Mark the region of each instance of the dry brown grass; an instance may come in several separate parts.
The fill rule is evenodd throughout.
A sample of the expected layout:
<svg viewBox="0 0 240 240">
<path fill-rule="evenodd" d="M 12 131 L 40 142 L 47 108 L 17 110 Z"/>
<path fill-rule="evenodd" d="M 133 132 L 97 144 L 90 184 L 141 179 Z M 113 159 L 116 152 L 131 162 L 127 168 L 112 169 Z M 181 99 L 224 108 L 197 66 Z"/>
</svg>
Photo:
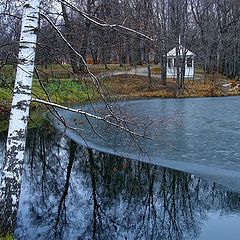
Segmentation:
<svg viewBox="0 0 240 240">
<path fill-rule="evenodd" d="M 130 75 L 125 74 L 123 75 L 115 76 L 103 81 L 103 88 L 108 96 L 110 96 L 118 98 L 132 98 L 155 97 L 163 97 L 167 98 L 171 97 L 175 97 L 174 88 L 175 88 L 174 84 L 168 83 L 166 87 L 161 84 L 159 79 L 155 78 L 152 79 L 152 86 L 149 85 L 149 81 L 147 77 L 142 76 Z"/>
<path fill-rule="evenodd" d="M 54 64 L 45 66 L 39 65 L 37 68 L 39 72 L 40 77 L 46 82 L 50 79 L 59 79 L 69 78 L 69 79 L 74 77 L 72 73 L 72 69 L 70 65 L 68 64 L 59 65 L 57 64 Z M 107 64 L 107 68 L 106 69 L 105 65 L 99 64 L 95 64 L 97 65 L 88 65 L 88 67 L 91 72 L 92 73 L 96 75 L 103 74 L 114 71 L 125 71 L 130 69 L 129 65 L 125 65 L 122 67 L 119 66 L 119 64 Z M 80 74 L 79 78 L 84 77 L 88 74 L 85 70 L 82 74 Z"/>
<path fill-rule="evenodd" d="M 176 82 L 172 79 L 168 79 L 166 85 L 162 85 L 159 78 L 152 78 L 152 85 L 150 86 L 148 78 L 143 76 L 129 75 L 125 74 L 106 79 L 102 82 L 104 90 L 107 96 L 117 98 L 148 98 L 159 97 L 163 98 L 188 97 L 204 97 L 217 96 L 238 95 L 240 91 L 229 91 L 229 89 L 222 87 L 223 83 L 232 81 L 228 79 L 219 74 L 214 75 L 214 80 L 210 75 L 205 80 L 202 76 L 199 80 L 185 80 L 185 88 L 177 93 L 176 90 Z"/>
</svg>

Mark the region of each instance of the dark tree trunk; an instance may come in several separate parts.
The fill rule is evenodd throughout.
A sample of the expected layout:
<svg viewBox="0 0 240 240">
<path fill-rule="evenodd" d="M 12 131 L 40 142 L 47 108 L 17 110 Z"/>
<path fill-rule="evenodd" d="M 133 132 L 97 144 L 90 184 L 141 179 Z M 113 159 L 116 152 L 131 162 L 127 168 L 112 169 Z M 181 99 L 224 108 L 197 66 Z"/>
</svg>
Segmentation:
<svg viewBox="0 0 240 240">
<path fill-rule="evenodd" d="M 161 65 L 160 63 L 161 73 L 161 81 L 163 85 L 166 85 L 167 80 L 166 71 L 167 58 L 166 55 L 168 53 L 164 52 L 161 56 L 161 63 L 160 61 Z"/>
<path fill-rule="evenodd" d="M 66 10 L 66 6 L 61 2 L 61 5 L 63 17 L 65 25 L 66 34 L 66 38 L 70 44 L 74 45 L 74 31 L 73 29 L 70 21 Z M 73 50 L 70 47 L 68 51 L 69 53 L 71 66 L 73 71 L 73 73 L 78 75 L 81 71 L 80 67 L 79 66 L 80 60 L 79 58 Z"/>
<path fill-rule="evenodd" d="M 85 30 L 84 32 L 82 45 L 80 49 L 80 55 L 81 55 L 83 59 L 80 59 L 79 63 L 79 67 L 80 71 L 85 71 L 86 69 L 86 59 L 87 55 L 88 41 L 90 32 L 90 28 L 91 26 L 90 22 L 86 22 L 85 26 Z"/>
</svg>

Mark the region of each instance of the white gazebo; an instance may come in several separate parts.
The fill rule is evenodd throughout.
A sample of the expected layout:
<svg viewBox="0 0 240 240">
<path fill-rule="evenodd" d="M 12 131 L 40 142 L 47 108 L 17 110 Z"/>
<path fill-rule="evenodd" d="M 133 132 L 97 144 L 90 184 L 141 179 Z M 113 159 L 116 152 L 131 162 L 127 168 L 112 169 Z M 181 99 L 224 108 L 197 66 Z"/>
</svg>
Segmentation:
<svg viewBox="0 0 240 240">
<path fill-rule="evenodd" d="M 185 48 L 181 45 L 179 47 L 179 54 L 178 58 L 179 58 L 181 62 L 183 57 L 185 60 L 185 78 L 194 78 L 194 53 Z M 176 78 L 177 76 L 177 72 L 176 47 L 167 53 L 167 70 L 166 72 L 167 78 Z M 180 70 L 181 72 L 181 69 Z"/>
</svg>

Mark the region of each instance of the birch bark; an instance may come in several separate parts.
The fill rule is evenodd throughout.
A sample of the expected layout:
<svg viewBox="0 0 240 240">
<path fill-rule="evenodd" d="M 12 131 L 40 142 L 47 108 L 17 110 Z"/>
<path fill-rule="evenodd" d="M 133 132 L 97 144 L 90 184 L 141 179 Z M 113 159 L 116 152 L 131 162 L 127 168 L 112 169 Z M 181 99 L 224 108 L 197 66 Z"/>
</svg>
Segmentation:
<svg viewBox="0 0 240 240">
<path fill-rule="evenodd" d="M 24 2 L 23 9 L 22 23 L 19 49 L 18 62 L 13 97 L 9 123 L 9 127 L 6 148 L 6 156 L 2 166 L 0 192 L 0 232 L 5 233 L 10 231 L 14 231 L 15 226 L 20 194 L 22 171 L 22 167 L 24 158 L 27 127 L 29 112 L 29 107 L 31 100 L 31 94 L 32 82 L 34 67 L 37 33 L 39 22 L 39 12 L 40 0 L 30 0 Z"/>
</svg>

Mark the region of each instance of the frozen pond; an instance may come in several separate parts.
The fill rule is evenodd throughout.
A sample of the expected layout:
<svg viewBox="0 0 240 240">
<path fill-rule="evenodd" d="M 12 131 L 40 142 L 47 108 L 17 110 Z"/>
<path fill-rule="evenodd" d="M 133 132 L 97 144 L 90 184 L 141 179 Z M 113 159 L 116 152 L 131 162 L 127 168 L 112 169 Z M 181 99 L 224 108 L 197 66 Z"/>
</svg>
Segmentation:
<svg viewBox="0 0 240 240">
<path fill-rule="evenodd" d="M 77 142 L 104 152 L 112 153 L 161 166 L 173 168 L 206 177 L 236 191 L 240 191 L 240 123 L 239 125 L 240 113 L 238 109 L 240 97 L 230 97 L 228 98 L 211 98 L 177 99 L 164 100 L 160 99 L 145 100 L 121 102 L 112 105 L 117 115 L 128 119 L 127 127 L 137 132 L 143 133 L 152 139 L 136 137 L 134 138 L 126 132 L 110 126 L 102 121 L 97 121 L 91 118 L 80 117 L 74 113 L 60 111 L 67 123 L 74 128 L 79 128 L 78 132 L 70 129 L 65 129 L 59 121 L 53 120 L 56 127 L 64 130 L 67 136 Z M 87 105 L 84 109 L 95 113 L 98 115 L 104 116 L 109 113 L 103 105 Z M 88 120 L 92 125 L 90 128 Z M 149 126 L 145 129 L 143 126 Z M 113 121 L 115 119 L 108 118 Z"/>
</svg>

